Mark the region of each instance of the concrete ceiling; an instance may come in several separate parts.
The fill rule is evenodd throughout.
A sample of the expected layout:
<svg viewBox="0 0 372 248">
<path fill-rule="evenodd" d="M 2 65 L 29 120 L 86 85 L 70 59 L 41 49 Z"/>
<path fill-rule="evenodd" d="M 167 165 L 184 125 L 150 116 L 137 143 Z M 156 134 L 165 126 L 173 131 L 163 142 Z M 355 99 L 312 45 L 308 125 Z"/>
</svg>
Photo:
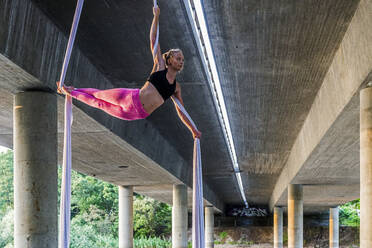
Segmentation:
<svg viewBox="0 0 372 248">
<path fill-rule="evenodd" d="M 368 43 L 372 35 L 362 31 L 371 20 L 372 7 L 369 0 L 300 0 L 257 1 L 249 0 L 204 0 L 205 13 L 231 126 L 248 203 L 259 205 L 285 205 L 287 183 L 303 183 L 307 206 L 329 207 L 358 197 L 359 172 L 358 127 L 358 91 L 367 80 L 372 67 L 372 58 Z M 152 18 L 151 1 L 90 0 L 85 2 L 77 39 L 77 44 L 68 76 L 76 87 L 108 88 L 113 87 L 141 87 L 151 70 L 152 64 L 148 34 Z M 183 2 L 179 1 L 161 1 L 160 42 L 162 50 L 178 47 L 184 51 L 186 62 L 185 69 L 179 76 L 186 108 L 203 133 L 202 143 L 203 169 L 205 184 L 210 193 L 209 203 L 234 205 L 242 203 L 219 121 Z M 66 35 L 70 27 L 76 1 L 18 0 L 5 0 L 0 5 L 0 14 L 6 18 L 0 19 L 0 54 L 40 81 L 9 85 L 12 80 L 0 79 L 0 86 L 5 91 L 14 93 L 25 88 L 46 87 L 54 90 L 63 56 Z M 112 146 L 112 165 L 126 159 L 118 155 L 123 148 L 143 154 L 149 159 L 144 169 L 163 170 L 172 174 L 172 179 L 163 179 L 160 171 L 151 185 L 137 183 L 139 189 L 159 199 L 171 199 L 169 186 L 179 180 L 191 186 L 192 140 L 189 133 L 178 119 L 171 103 L 167 103 L 151 115 L 146 121 L 126 122 L 117 120 L 77 102 L 76 107 L 92 119 L 97 128 L 106 130 L 99 139 L 109 143 L 115 135 L 121 144 Z M 339 102 L 336 96 L 328 99 L 331 107 L 337 102 L 340 110 L 331 109 L 323 113 L 315 108 L 317 99 L 332 92 L 324 86 L 333 81 L 329 77 L 339 78 L 345 84 L 354 79 L 353 87 L 335 88 L 335 96 L 352 91 Z M 129 178 L 134 171 L 120 178 L 102 172 L 103 164 L 92 166 L 102 171 L 96 176 L 118 184 L 146 181 L 151 176 Z M 357 63 L 341 65 L 341 53 L 354 46 L 358 53 L 350 50 L 346 59 L 362 59 L 364 67 Z M 312 143 L 298 156 L 303 134 L 307 137 L 314 133 Z M 88 142 L 76 150 L 88 158 L 95 147 Z M 9 112 L 2 110 L 0 128 L 9 120 Z M 9 143 L 9 127 L 0 140 L 3 144 Z M 352 71 L 350 78 L 342 76 L 342 67 Z M 306 125 L 311 121 L 320 125 L 319 134 L 312 129 L 314 125 Z M 360 44 L 350 43 L 353 37 L 361 39 Z M 162 198 L 161 187 L 167 196 Z M 350 128 L 347 134 L 341 131 Z M 93 169 L 84 172 L 92 174 Z M 327 193 L 335 196 L 327 198 Z"/>
<path fill-rule="evenodd" d="M 291 0 L 269 1 L 251 1 L 241 0 L 231 1 L 205 0 L 204 5 L 210 34 L 227 106 L 239 163 L 244 173 L 242 173 L 248 202 L 267 204 L 275 183 L 287 160 L 292 147 L 324 78 L 355 11 L 359 1 L 342 0 L 324 1 L 295 1 Z"/>
</svg>

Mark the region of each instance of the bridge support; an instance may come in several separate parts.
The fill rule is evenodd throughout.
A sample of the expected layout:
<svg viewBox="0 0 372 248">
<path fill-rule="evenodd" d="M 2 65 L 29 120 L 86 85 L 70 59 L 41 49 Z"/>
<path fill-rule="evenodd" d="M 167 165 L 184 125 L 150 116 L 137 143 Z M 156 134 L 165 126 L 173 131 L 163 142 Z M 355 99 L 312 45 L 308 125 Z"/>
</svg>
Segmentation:
<svg viewBox="0 0 372 248">
<path fill-rule="evenodd" d="M 360 211 L 360 247 L 363 248 L 372 247 L 372 175 L 372 87 L 361 90 L 360 95 Z"/>
<path fill-rule="evenodd" d="M 288 248 L 303 248 L 303 189 L 302 185 L 289 184 L 288 187 Z"/>
<path fill-rule="evenodd" d="M 273 214 L 274 221 L 273 219 L 274 225 L 273 231 L 274 235 L 274 248 L 283 248 L 283 209 L 280 207 L 275 207 L 274 210 L 274 216 Z"/>
<path fill-rule="evenodd" d="M 172 219 L 172 248 L 187 248 L 187 222 L 188 218 L 187 211 L 187 187 L 184 185 L 173 185 L 173 196 Z"/>
<path fill-rule="evenodd" d="M 205 209 L 205 248 L 213 248 L 214 246 L 214 210 L 213 206 L 206 206 Z"/>
<path fill-rule="evenodd" d="M 329 213 L 329 247 L 332 248 L 339 248 L 339 208 L 337 207 L 335 208 L 330 208 Z"/>
<path fill-rule="evenodd" d="M 58 192 L 57 185 L 57 105 L 56 96 L 50 93 L 37 91 L 17 93 L 14 100 L 14 169 L 14 242 L 15 248 L 28 247 L 35 248 L 58 247 L 58 242 L 57 197 Z"/>
<path fill-rule="evenodd" d="M 119 248 L 133 248 L 133 186 L 119 186 Z"/>
</svg>

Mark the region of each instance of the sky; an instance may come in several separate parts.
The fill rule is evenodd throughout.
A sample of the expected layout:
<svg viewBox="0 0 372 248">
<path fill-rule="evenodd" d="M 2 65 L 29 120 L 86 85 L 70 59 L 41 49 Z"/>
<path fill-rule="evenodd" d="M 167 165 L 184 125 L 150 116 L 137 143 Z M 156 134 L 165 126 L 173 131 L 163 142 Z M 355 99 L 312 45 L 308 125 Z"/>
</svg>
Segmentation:
<svg viewBox="0 0 372 248">
<path fill-rule="evenodd" d="M 1 146 L 0 147 L 0 154 L 2 152 L 6 152 L 4 151 L 10 150 L 8 148 Z"/>
</svg>

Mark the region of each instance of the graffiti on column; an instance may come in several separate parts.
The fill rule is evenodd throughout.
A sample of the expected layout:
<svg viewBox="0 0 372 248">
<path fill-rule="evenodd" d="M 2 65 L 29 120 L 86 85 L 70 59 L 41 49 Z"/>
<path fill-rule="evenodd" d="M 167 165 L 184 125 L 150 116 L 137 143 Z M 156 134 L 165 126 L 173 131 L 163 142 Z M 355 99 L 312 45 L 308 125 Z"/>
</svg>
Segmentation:
<svg viewBox="0 0 372 248">
<path fill-rule="evenodd" d="M 268 215 L 266 209 L 258 208 L 232 208 L 228 213 L 228 215 L 232 216 L 247 217 L 265 217 Z"/>
</svg>

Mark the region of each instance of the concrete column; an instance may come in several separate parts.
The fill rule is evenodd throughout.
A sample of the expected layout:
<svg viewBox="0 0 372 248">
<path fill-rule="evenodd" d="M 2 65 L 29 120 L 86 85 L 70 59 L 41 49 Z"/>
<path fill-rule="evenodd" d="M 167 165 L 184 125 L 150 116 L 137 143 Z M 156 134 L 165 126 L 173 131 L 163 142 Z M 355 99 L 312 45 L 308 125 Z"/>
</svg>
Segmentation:
<svg viewBox="0 0 372 248">
<path fill-rule="evenodd" d="M 16 94 L 14 100 L 13 126 L 14 132 L 13 137 L 14 155 L 14 244 L 16 248 L 30 247 L 31 248 L 58 247 L 58 242 L 57 197 L 58 192 L 57 185 L 57 107 L 56 96 L 50 93 L 38 91 L 24 92 Z"/>
<path fill-rule="evenodd" d="M 133 248 L 133 186 L 119 186 L 119 248 Z"/>
<path fill-rule="evenodd" d="M 187 248 L 187 221 L 188 217 L 187 212 L 187 187 L 184 185 L 173 185 L 173 196 L 172 219 L 172 248 Z"/>
<path fill-rule="evenodd" d="M 360 248 L 368 248 L 372 247 L 372 175 L 372 87 L 361 90 L 360 95 L 360 211 Z"/>
<path fill-rule="evenodd" d="M 205 208 L 205 248 L 213 248 L 214 246 L 214 210 L 213 206 L 208 206 L 206 207 Z"/>
<path fill-rule="evenodd" d="M 302 185 L 289 184 L 288 187 L 288 248 L 303 248 L 303 190 Z"/>
<path fill-rule="evenodd" d="M 274 237 L 274 248 L 283 248 L 283 209 L 280 207 L 275 207 L 274 210 L 274 216 L 273 214 L 274 222 L 274 231 L 273 229 Z"/>
<path fill-rule="evenodd" d="M 337 207 L 335 208 L 330 208 L 329 217 L 329 247 L 332 248 L 339 248 L 339 208 Z"/>
</svg>

